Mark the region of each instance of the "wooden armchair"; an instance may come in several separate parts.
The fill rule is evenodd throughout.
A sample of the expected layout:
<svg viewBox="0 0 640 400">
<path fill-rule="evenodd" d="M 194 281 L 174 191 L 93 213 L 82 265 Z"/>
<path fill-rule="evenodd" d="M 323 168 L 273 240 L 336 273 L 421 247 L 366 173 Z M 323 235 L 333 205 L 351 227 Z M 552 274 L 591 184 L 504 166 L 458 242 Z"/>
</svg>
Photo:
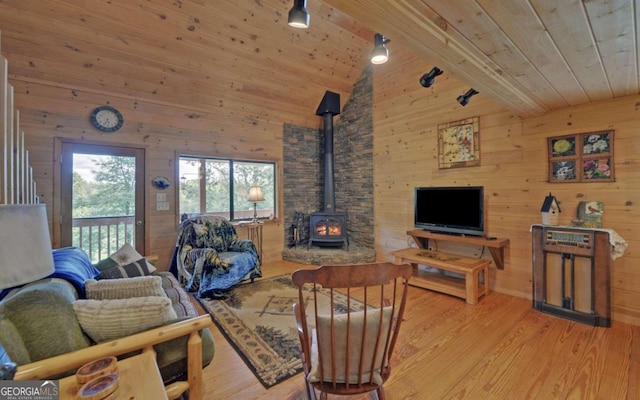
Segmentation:
<svg viewBox="0 0 640 400">
<path fill-rule="evenodd" d="M 199 334 L 200 330 L 213 326 L 211 317 L 207 314 L 118 339 L 91 346 L 84 349 L 19 366 L 14 379 L 19 380 L 42 380 L 78 368 L 88 362 L 110 356 L 117 356 L 141 350 L 145 353 L 155 354 L 152 346 L 179 337 L 188 336 L 187 347 L 188 362 L 187 381 L 181 381 L 175 382 L 165 387 L 166 394 L 168 399 L 175 399 L 181 396 L 185 391 L 189 390 L 189 400 L 201 400 L 203 390 L 202 367 L 202 342 Z"/>
<path fill-rule="evenodd" d="M 411 266 L 407 264 L 398 265 L 390 263 L 372 263 L 368 264 L 336 265 L 321 266 L 312 270 L 296 270 L 291 278 L 298 288 L 299 298 L 294 307 L 301 345 L 302 359 L 308 399 L 316 399 L 316 388 L 319 392 L 324 400 L 328 394 L 349 395 L 376 391 L 379 399 L 385 400 L 383 384 L 389 378 L 391 370 L 390 361 L 403 317 L 407 294 L 408 281 L 412 274 Z"/>
</svg>

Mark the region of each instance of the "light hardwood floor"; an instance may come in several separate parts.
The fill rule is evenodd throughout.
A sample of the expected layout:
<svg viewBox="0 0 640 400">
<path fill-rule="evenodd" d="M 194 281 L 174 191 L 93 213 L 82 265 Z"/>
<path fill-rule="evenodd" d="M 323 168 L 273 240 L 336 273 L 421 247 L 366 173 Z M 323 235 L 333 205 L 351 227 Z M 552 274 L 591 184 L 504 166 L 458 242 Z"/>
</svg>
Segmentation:
<svg viewBox="0 0 640 400">
<path fill-rule="evenodd" d="M 388 400 L 413 399 L 605 399 L 640 399 L 640 327 L 614 322 L 611 328 L 593 327 L 541 313 L 533 309 L 529 300 L 493 292 L 476 305 L 468 305 L 461 299 L 413 287 L 409 291 L 408 305 L 392 365 L 392 374 L 385 386 Z M 222 335 L 214 328 L 216 352 L 213 362 L 204 370 L 206 400 L 305 399 L 302 375 L 298 375 L 266 391 Z M 264 277 L 288 274 L 299 268 L 311 267 L 287 262 L 277 262 L 263 266 Z M 375 399 L 365 395 L 347 399 Z"/>
</svg>

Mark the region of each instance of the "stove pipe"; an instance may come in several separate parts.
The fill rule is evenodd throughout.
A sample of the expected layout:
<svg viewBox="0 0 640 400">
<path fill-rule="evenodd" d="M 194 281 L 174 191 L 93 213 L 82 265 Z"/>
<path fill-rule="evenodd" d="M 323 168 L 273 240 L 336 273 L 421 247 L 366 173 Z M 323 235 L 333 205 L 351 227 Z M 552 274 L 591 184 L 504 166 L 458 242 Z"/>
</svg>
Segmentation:
<svg viewBox="0 0 640 400">
<path fill-rule="evenodd" d="M 315 114 L 323 117 L 324 139 L 324 196 L 323 211 L 335 211 L 335 206 L 334 163 L 333 142 L 333 116 L 340 114 L 340 98 L 339 94 L 327 90 Z"/>
</svg>

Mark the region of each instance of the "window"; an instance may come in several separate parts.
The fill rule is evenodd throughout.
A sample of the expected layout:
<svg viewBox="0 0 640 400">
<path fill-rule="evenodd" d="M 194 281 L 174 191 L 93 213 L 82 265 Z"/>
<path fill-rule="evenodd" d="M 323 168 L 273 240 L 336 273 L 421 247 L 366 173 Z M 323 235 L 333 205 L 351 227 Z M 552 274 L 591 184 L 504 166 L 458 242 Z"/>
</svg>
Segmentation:
<svg viewBox="0 0 640 400">
<path fill-rule="evenodd" d="M 260 186 L 265 200 L 255 203 L 257 218 L 264 219 L 275 216 L 275 162 L 246 161 L 190 156 L 179 156 L 179 175 L 180 179 L 179 200 L 179 207 L 180 213 L 205 213 L 219 215 L 232 221 L 253 219 L 254 215 L 254 203 L 248 200 L 251 186 Z"/>
</svg>

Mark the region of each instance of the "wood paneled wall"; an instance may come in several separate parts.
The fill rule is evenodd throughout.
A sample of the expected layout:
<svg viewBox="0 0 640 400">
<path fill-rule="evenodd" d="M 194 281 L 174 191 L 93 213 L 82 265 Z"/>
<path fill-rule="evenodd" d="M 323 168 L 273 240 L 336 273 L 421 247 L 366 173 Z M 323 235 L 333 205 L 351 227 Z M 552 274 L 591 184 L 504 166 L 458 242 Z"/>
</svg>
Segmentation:
<svg viewBox="0 0 640 400">
<path fill-rule="evenodd" d="M 389 251 L 408 246 L 407 230 L 413 227 L 413 190 L 414 186 L 481 185 L 485 187 L 487 235 L 511 239 L 504 270 L 491 269 L 491 289 L 531 299 L 532 256 L 530 226 L 541 222 L 540 208 L 546 195 L 551 191 L 561 203 L 560 223 L 568 226 L 575 217 L 579 200 L 600 200 L 604 202 L 604 225 L 620 234 L 630 244 L 625 255 L 614 262 L 613 289 L 614 320 L 640 324 L 640 271 L 636 268 L 640 260 L 636 249 L 640 242 L 640 183 L 636 171 L 640 162 L 640 96 L 631 96 L 616 100 L 562 110 L 537 118 L 521 119 L 484 98 L 481 93 L 473 98 L 466 107 L 460 107 L 455 98 L 469 88 L 443 75 L 437 78 L 435 85 L 427 89 L 419 85 L 418 78 L 432 67 L 407 52 L 401 52 L 396 48 L 390 62 L 374 69 L 374 134 L 376 250 L 380 259 L 388 258 Z M 589 132 L 606 129 L 615 129 L 615 155 L 616 183 L 547 183 L 547 137 L 574 133 Z M 437 125 L 474 116 L 480 116 L 481 166 L 438 170 L 437 153 Z M 438 243 L 438 248 L 490 258 L 489 254 L 476 247 Z"/>
<path fill-rule="evenodd" d="M 54 247 L 58 247 L 59 238 L 57 220 L 59 213 L 58 174 L 59 170 L 57 142 L 64 140 L 145 148 L 146 152 L 146 253 L 159 256 L 161 269 L 167 268 L 175 245 L 178 222 L 176 208 L 176 192 L 177 172 L 175 168 L 176 155 L 182 153 L 248 159 L 280 161 L 282 156 L 281 134 L 282 126 L 278 124 L 259 123 L 259 134 L 239 122 L 231 134 L 221 127 L 215 115 L 199 111 L 197 118 L 183 108 L 124 98 L 104 93 L 56 87 L 16 80 L 14 84 L 16 92 L 17 106 L 24 110 L 21 117 L 28 128 L 27 145 L 33 152 L 35 176 L 41 201 L 47 204 L 48 212 L 54 216 Z M 91 126 L 88 116 L 93 108 L 102 104 L 110 104 L 120 110 L 126 119 L 123 128 L 115 133 L 100 133 Z M 278 221 L 270 221 L 265 224 L 263 256 L 265 260 L 280 259 L 282 244 L 282 229 Z M 160 192 L 152 187 L 151 180 L 157 176 L 170 177 L 171 186 L 165 191 L 170 203 L 170 211 L 157 211 L 155 207 L 155 194 Z M 239 235 L 247 235 L 243 228 L 239 228 Z M 281 180 L 282 171 L 278 170 L 277 180 Z"/>
</svg>

